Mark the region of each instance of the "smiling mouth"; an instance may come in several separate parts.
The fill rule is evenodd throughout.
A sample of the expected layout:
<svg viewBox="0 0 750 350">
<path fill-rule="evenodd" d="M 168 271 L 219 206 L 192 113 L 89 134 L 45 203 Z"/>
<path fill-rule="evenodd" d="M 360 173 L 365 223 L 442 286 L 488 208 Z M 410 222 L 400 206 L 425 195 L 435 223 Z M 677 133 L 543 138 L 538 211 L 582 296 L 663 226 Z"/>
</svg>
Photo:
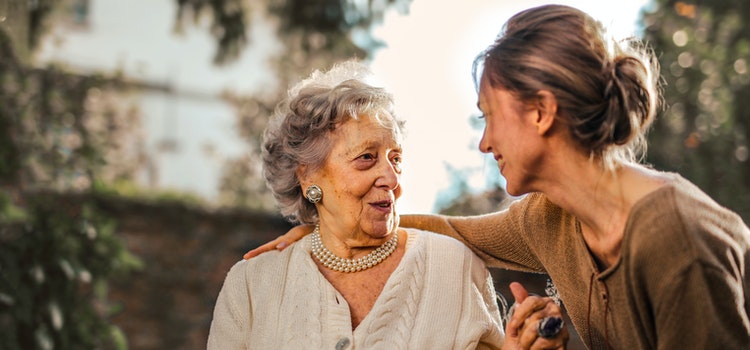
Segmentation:
<svg viewBox="0 0 750 350">
<path fill-rule="evenodd" d="M 494 157 L 497 162 L 498 166 L 498 168 L 502 171 L 505 165 L 505 161 L 502 156 L 503 155 L 495 155 Z"/>
<path fill-rule="evenodd" d="M 377 209 L 383 210 L 390 211 L 393 206 L 393 202 L 389 200 L 385 200 L 385 201 L 372 202 L 371 205 Z"/>
</svg>

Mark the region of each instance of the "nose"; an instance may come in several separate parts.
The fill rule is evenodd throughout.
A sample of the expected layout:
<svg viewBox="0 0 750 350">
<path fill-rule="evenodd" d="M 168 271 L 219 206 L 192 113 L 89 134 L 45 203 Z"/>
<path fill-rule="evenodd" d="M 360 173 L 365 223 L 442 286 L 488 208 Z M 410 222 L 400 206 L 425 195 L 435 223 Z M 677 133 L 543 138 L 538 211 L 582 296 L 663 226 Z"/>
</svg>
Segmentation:
<svg viewBox="0 0 750 350">
<path fill-rule="evenodd" d="M 384 188 L 388 190 L 394 190 L 399 187 L 401 171 L 400 166 L 389 161 L 384 161 L 380 163 L 379 175 L 375 184 L 378 187 Z"/>
<path fill-rule="evenodd" d="M 489 142 L 487 136 L 487 129 L 485 128 L 483 132 L 482 137 L 479 143 L 479 148 L 480 152 L 485 153 L 491 153 L 492 151 L 492 147 Z"/>
</svg>

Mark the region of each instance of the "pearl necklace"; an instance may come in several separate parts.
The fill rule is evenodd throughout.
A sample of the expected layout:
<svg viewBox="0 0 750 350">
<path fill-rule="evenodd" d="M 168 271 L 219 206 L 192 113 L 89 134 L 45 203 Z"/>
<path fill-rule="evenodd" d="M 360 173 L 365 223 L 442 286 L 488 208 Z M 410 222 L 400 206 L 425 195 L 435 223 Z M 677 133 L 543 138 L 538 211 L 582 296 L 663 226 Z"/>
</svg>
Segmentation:
<svg viewBox="0 0 750 350">
<path fill-rule="evenodd" d="M 316 226 L 312 234 L 311 249 L 314 256 L 324 266 L 329 269 L 339 272 L 358 272 L 370 268 L 379 264 L 394 252 L 398 243 L 397 233 L 395 231 L 392 238 L 365 256 L 355 259 L 342 258 L 335 255 L 326 248 L 322 243 L 319 231 L 319 225 Z"/>
</svg>

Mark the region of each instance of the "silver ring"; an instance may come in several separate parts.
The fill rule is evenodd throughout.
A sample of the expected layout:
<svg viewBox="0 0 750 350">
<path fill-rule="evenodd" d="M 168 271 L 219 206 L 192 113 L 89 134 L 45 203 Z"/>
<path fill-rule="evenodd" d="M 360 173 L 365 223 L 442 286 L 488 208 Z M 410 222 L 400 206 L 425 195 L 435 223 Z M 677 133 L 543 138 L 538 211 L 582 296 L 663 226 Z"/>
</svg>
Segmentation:
<svg viewBox="0 0 750 350">
<path fill-rule="evenodd" d="M 545 317 L 540 320 L 538 325 L 537 332 L 539 336 L 543 338 L 548 339 L 554 338 L 560 333 L 564 326 L 564 322 L 562 318 L 558 317 Z"/>
</svg>

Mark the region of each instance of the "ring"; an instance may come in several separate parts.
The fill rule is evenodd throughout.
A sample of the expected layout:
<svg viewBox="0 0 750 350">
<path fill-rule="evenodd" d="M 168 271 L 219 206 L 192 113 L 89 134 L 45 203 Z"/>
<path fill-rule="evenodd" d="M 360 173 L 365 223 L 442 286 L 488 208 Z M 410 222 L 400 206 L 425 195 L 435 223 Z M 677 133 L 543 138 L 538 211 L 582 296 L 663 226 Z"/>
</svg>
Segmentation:
<svg viewBox="0 0 750 350">
<path fill-rule="evenodd" d="M 558 317 L 545 317 L 540 320 L 538 325 L 537 332 L 539 336 L 546 339 L 550 339 L 556 337 L 560 333 L 564 326 L 564 322 L 562 318 Z"/>
</svg>

